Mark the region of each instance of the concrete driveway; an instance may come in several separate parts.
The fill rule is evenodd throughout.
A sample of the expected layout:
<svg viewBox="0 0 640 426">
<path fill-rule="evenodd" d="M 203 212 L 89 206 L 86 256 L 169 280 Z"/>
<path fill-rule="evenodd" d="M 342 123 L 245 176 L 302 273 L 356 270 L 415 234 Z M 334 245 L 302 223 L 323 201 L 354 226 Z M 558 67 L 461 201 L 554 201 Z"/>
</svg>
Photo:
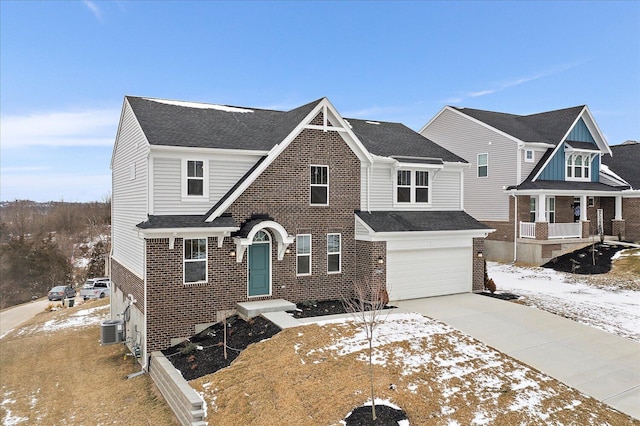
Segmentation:
<svg viewBox="0 0 640 426">
<path fill-rule="evenodd" d="M 442 321 L 556 379 L 623 412 L 640 420 L 640 344 L 630 340 L 534 308 L 475 294 L 455 295 L 393 302 L 394 305 Z"/>
</svg>

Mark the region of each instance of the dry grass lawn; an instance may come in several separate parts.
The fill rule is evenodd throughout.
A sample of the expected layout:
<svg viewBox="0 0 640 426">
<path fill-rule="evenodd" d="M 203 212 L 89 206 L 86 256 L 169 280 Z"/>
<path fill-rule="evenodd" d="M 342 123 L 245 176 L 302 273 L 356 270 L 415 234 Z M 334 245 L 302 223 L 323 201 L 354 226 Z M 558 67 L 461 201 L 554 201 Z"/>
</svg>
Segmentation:
<svg viewBox="0 0 640 426">
<path fill-rule="evenodd" d="M 144 425 L 178 425 L 177 421 L 147 374 L 126 380 L 127 375 L 140 370 L 139 364 L 129 357 L 125 358 L 125 349 L 123 345 L 100 346 L 100 330 L 99 323 L 108 313 L 108 299 L 99 301 L 92 301 L 72 308 L 38 314 L 23 327 L 13 331 L 0 340 L 0 423 L 7 425 L 20 424 L 59 425 L 94 425 L 117 424 Z M 80 318 L 72 314 L 88 308 L 98 308 L 89 318 L 93 317 L 94 324 L 73 326 Z"/>
<path fill-rule="evenodd" d="M 640 424 L 629 417 L 441 323 L 427 319 L 410 319 L 401 319 L 389 330 L 380 330 L 379 343 L 375 353 L 375 379 L 376 397 L 385 399 L 405 410 L 412 425 L 540 425 L 553 424 L 576 425 L 619 425 Z M 345 323 L 304 326 L 285 330 L 269 340 L 251 346 L 228 368 L 190 382 L 207 402 L 207 419 L 210 425 L 337 425 L 349 412 L 369 399 L 365 353 L 360 328 Z M 397 336 L 410 329 L 415 336 L 401 341 Z"/>
</svg>

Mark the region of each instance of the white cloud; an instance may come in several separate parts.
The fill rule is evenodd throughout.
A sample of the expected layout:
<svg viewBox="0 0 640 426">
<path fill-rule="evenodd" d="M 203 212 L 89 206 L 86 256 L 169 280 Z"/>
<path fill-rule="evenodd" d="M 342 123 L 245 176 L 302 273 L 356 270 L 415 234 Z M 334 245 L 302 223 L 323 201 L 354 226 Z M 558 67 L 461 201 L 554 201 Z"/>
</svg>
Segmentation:
<svg viewBox="0 0 640 426">
<path fill-rule="evenodd" d="M 92 1 L 88 0 L 84 0 L 83 2 L 87 7 L 99 21 L 102 21 L 102 17 L 101 12 L 97 5 Z"/>
<path fill-rule="evenodd" d="M 74 112 L 61 112 L 57 111 L 26 115 L 8 115 L 0 117 L 0 131 L 3 149 L 33 146 L 108 146 L 113 144 L 118 123 L 120 110 L 103 109 Z"/>
</svg>

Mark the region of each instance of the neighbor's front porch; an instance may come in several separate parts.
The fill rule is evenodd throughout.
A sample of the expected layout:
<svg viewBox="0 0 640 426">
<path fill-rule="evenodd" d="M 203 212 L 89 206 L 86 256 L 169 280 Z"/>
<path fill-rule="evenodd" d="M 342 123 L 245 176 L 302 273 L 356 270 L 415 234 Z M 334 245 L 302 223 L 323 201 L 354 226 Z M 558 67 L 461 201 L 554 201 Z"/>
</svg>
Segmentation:
<svg viewBox="0 0 640 426">
<path fill-rule="evenodd" d="M 569 239 L 588 239 L 594 235 L 608 235 L 617 236 L 622 239 L 625 233 L 625 222 L 622 216 L 622 196 L 606 197 L 600 197 L 583 194 L 579 196 L 556 196 L 552 194 L 543 193 L 526 197 L 519 197 L 530 210 L 519 209 L 518 238 L 543 241 Z M 525 198 L 529 198 L 528 203 Z"/>
</svg>

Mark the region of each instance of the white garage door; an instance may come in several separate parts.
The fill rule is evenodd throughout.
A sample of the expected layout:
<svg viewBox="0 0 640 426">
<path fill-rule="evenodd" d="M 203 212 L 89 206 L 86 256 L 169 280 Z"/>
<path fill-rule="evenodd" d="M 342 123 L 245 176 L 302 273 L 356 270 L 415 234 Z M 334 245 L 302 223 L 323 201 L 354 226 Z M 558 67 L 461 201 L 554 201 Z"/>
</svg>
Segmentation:
<svg viewBox="0 0 640 426">
<path fill-rule="evenodd" d="M 440 248 L 401 250 L 388 250 L 387 255 L 387 283 L 390 300 L 401 300 L 468 292 L 472 292 L 472 247 L 447 247 Z"/>
</svg>

